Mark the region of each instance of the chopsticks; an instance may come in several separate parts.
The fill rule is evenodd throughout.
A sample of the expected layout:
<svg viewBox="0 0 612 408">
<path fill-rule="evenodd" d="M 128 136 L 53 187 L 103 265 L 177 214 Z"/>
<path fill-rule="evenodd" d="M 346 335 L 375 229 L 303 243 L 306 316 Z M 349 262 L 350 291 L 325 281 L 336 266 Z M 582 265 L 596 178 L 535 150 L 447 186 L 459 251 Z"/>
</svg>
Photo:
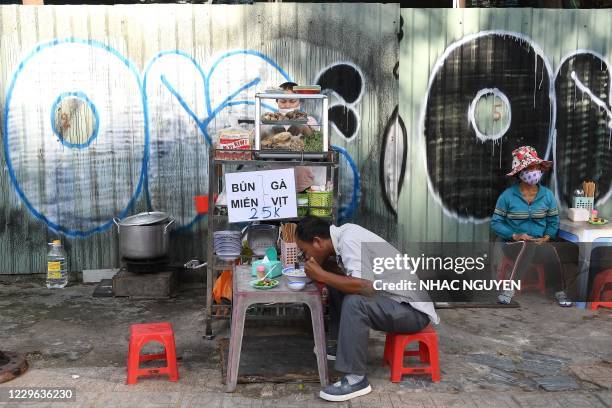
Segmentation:
<svg viewBox="0 0 612 408">
<path fill-rule="evenodd" d="M 281 239 L 286 243 L 291 243 L 295 242 L 295 233 L 297 226 L 297 224 L 293 223 L 286 223 L 282 225 L 281 232 Z"/>
<path fill-rule="evenodd" d="M 583 190 L 586 198 L 587 197 L 594 197 L 595 195 L 595 182 L 584 181 L 582 184 Z"/>
<path fill-rule="evenodd" d="M 269 276 L 273 269 L 274 268 L 269 268 L 269 270 L 263 277 L 258 279 L 258 281 L 263 281 Z"/>
</svg>

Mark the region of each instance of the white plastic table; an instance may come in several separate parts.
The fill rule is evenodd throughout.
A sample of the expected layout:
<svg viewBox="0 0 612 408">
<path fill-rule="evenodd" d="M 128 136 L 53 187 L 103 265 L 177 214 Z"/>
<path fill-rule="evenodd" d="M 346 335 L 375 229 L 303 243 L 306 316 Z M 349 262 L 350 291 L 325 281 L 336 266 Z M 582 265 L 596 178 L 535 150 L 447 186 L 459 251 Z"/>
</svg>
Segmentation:
<svg viewBox="0 0 612 408">
<path fill-rule="evenodd" d="M 587 222 L 572 221 L 566 218 L 560 221 L 559 237 L 563 239 L 577 244 L 579 248 L 579 255 L 578 266 L 579 270 L 578 285 L 578 294 L 580 299 L 587 299 L 588 295 L 588 289 L 591 251 L 598 246 L 603 246 L 612 245 L 612 222 L 605 225 L 592 225 Z M 576 302 L 577 306 L 582 308 L 586 307 L 586 302 Z"/>
<path fill-rule="evenodd" d="M 282 276 L 277 278 L 280 282 L 278 287 L 271 289 L 256 289 L 250 286 L 249 282 L 255 278 L 251 277 L 251 266 L 238 265 L 235 269 L 233 277 L 233 291 L 232 316 L 228 362 L 226 384 L 228 392 L 232 392 L 236 389 L 240 356 L 243 338 L 245 317 L 247 308 L 253 304 L 262 303 L 304 303 L 310 308 L 318 369 L 321 385 L 326 386 L 328 382 L 328 373 L 322 302 L 319 291 L 314 283 L 309 283 L 302 291 L 290 291 L 287 286 L 287 278 Z"/>
</svg>

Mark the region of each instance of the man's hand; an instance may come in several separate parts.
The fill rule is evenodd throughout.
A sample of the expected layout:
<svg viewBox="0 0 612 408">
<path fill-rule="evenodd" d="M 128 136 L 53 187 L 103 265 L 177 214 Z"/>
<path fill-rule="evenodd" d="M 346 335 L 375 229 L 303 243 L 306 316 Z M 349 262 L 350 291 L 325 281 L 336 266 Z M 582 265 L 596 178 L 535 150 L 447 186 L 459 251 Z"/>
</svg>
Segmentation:
<svg viewBox="0 0 612 408">
<path fill-rule="evenodd" d="M 315 259 L 314 257 L 310 257 L 305 263 L 305 272 L 308 277 L 316 281 L 322 281 L 321 277 L 325 272 L 323 269 Z"/>
<path fill-rule="evenodd" d="M 544 236 L 540 238 L 536 238 L 532 239 L 532 243 L 533 242 L 539 245 L 540 244 L 551 241 L 550 240 L 550 237 L 547 235 Z"/>
<path fill-rule="evenodd" d="M 367 296 L 371 296 L 374 292 L 372 282 L 364 279 L 351 277 L 335 271 L 330 271 L 326 268 L 324 269 L 314 257 L 310 257 L 305 263 L 305 272 L 308 277 L 315 281 L 323 283 L 344 293 L 353 294 L 361 294 Z M 337 263 L 335 267 L 339 269 Z"/>
</svg>

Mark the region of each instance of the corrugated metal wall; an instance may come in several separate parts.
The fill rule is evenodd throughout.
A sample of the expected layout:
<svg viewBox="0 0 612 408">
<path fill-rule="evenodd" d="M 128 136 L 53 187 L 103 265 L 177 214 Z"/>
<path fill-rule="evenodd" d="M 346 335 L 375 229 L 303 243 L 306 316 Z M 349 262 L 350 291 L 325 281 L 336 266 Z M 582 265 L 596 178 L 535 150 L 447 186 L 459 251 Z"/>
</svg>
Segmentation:
<svg viewBox="0 0 612 408">
<path fill-rule="evenodd" d="M 110 219 L 149 208 L 168 211 L 177 217 L 181 232 L 173 236 L 173 255 L 177 261 L 205 255 L 205 221 L 196 217 L 191 196 L 207 192 L 208 139 L 233 117 L 252 116 L 253 92 L 289 79 L 302 83 L 319 82 L 333 97 L 331 116 L 336 120 L 332 142 L 344 150 L 342 200 L 344 220 L 355 220 L 392 241 L 485 241 L 489 239 L 488 215 L 505 185 L 512 147 L 528 143 L 556 162 L 554 174 L 545 180 L 565 205 L 580 180 L 591 177 L 599 183 L 598 205 L 603 214 L 611 215 L 610 74 L 609 66 L 611 13 L 604 11 L 505 9 L 402 9 L 396 5 L 312 4 L 262 4 L 251 6 L 88 6 L 0 7 L 0 89 L 2 96 L 3 172 L 1 182 L 0 274 L 44 271 L 45 244 L 60 231 L 70 252 L 73 270 L 116 266 L 118 261 L 117 239 Z"/>
<path fill-rule="evenodd" d="M 407 168 L 399 201 L 399 216 L 402 241 L 485 241 L 489 239 L 489 227 L 485 213 L 491 213 L 497 196 L 507 186 L 503 175 L 511 168 L 510 155 L 512 149 L 522 144 L 530 144 L 538 148 L 540 155 L 555 159 L 555 172 L 545 182 L 558 193 L 563 205 L 567 205 L 571 193 L 585 177 L 599 182 L 598 206 L 603 215 L 612 216 L 611 191 L 612 149 L 611 145 L 610 76 L 608 65 L 612 57 L 611 25 L 612 12 L 603 10 L 479 9 L 401 9 L 403 38 L 400 44 L 400 115 L 406 125 L 409 143 Z M 479 120 L 493 124 L 509 120 L 509 129 L 501 136 L 495 132 L 478 136 L 469 115 L 469 108 L 481 89 L 496 89 L 508 98 L 511 120 L 501 110 L 505 104 L 498 100 L 497 111 L 481 111 Z"/>
<path fill-rule="evenodd" d="M 196 217 L 192 196 L 207 193 L 208 142 L 218 128 L 229 124 L 231 118 L 252 116 L 253 93 L 290 79 L 300 83 L 318 82 L 332 94 L 332 117 L 336 120 L 332 143 L 346 150 L 343 162 L 343 212 L 345 219 L 355 219 L 395 241 L 396 233 L 392 206 L 377 198 L 384 194 L 379 167 L 382 135 L 398 103 L 397 80 L 392 72 L 398 60 L 399 7 L 395 5 L 313 4 L 262 4 L 246 6 L 157 5 L 137 6 L 0 6 L 0 89 L 2 96 L 3 173 L 0 177 L 0 274 L 43 272 L 47 242 L 60 234 L 69 252 L 72 270 L 109 267 L 118 265 L 118 243 L 111 219 L 149 208 L 168 211 L 177 218 L 180 231 L 172 237 L 172 256 L 179 261 L 204 256 L 206 220 Z M 388 155 L 396 151 L 391 139 Z M 396 177 L 392 167 L 389 178 Z"/>
</svg>

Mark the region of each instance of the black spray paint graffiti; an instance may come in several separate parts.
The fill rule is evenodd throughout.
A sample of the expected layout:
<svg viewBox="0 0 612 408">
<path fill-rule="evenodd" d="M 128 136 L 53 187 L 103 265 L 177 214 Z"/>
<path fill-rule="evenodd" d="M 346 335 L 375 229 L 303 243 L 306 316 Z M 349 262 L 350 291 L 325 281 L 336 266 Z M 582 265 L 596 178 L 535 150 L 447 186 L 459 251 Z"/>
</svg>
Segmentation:
<svg viewBox="0 0 612 408">
<path fill-rule="evenodd" d="M 400 16 L 399 29 L 397 36 L 398 42 L 401 42 L 404 36 L 403 26 L 404 24 L 404 20 L 402 16 Z"/>
<path fill-rule="evenodd" d="M 329 108 L 328 113 L 329 119 L 341 134 L 348 139 L 352 139 L 356 135 L 359 124 L 359 120 L 352 108 L 345 105 L 336 105 Z"/>
<path fill-rule="evenodd" d="M 359 129 L 360 123 L 360 118 L 354 107 L 359 101 L 364 93 L 365 87 L 364 77 L 358 67 L 350 63 L 341 62 L 333 64 L 325 68 L 316 78 L 315 83 L 321 86 L 322 92 L 327 92 L 332 94 L 339 102 L 330 106 L 328 115 L 330 121 L 340 135 L 349 140 L 355 137 Z"/>
<path fill-rule="evenodd" d="M 358 70 L 354 65 L 346 63 L 339 63 L 327 67 L 317 79 L 317 84 L 321 86 L 322 90 L 330 90 L 335 92 L 342 97 L 345 102 L 349 104 L 354 104 L 362 94 L 363 82 L 362 76 Z"/>
<path fill-rule="evenodd" d="M 603 203 L 610 197 L 612 178 L 610 171 L 612 167 L 611 131 L 610 98 L 611 74 L 610 69 L 602 57 L 591 52 L 582 51 L 572 54 L 562 62 L 555 79 L 555 91 L 557 98 L 557 111 L 555 161 L 557 186 L 559 197 L 567 206 L 571 206 L 573 192 L 585 179 L 594 180 L 597 184 L 596 201 Z"/>
<path fill-rule="evenodd" d="M 405 176 L 407 159 L 408 142 L 406 128 L 403 120 L 398 112 L 399 106 L 396 106 L 384 130 L 382 143 L 381 154 L 379 162 L 380 167 L 379 172 L 380 182 L 383 194 L 383 199 L 385 203 L 396 217 L 399 197 Z"/>
<path fill-rule="evenodd" d="M 398 43 L 400 43 L 404 37 L 404 33 L 403 28 L 404 22 L 403 17 L 400 16 L 399 31 L 398 29 L 397 37 Z M 399 61 L 397 61 L 394 66 L 393 71 L 393 75 L 396 80 L 400 79 L 399 78 Z"/>
<path fill-rule="evenodd" d="M 551 128 L 554 121 L 554 100 L 551 96 L 550 69 L 541 51 L 524 38 L 506 33 L 481 33 L 465 38 L 450 46 L 436 64 L 431 75 L 422 125 L 426 144 L 427 164 L 430 186 L 448 214 L 464 219 L 481 220 L 489 217 L 499 194 L 506 186 L 506 174 L 511 166 L 511 150 L 522 145 L 533 145 L 542 156 L 547 152 Z M 496 131 L 487 133 L 484 129 L 476 129 L 481 123 L 490 123 Z M 475 117 L 469 117 L 470 106 L 474 107 Z M 504 120 L 510 122 L 508 128 L 502 124 Z M 480 108 L 481 104 L 490 108 Z"/>
<path fill-rule="evenodd" d="M 529 144 L 537 148 L 542 156 L 555 161 L 554 175 L 550 181 L 563 206 L 570 206 L 572 194 L 585 178 L 597 182 L 596 204 L 600 205 L 608 201 L 612 194 L 612 114 L 610 93 L 612 70 L 602 56 L 590 50 L 578 50 L 563 58 L 555 76 L 542 51 L 534 42 L 518 33 L 497 31 L 476 33 L 449 46 L 434 68 L 422 117 L 423 132 L 427 145 L 427 163 L 430 189 L 441 203 L 446 213 L 464 220 L 486 221 L 498 195 L 506 186 L 505 172 L 510 168 L 510 151 L 520 145 Z"/>
</svg>

